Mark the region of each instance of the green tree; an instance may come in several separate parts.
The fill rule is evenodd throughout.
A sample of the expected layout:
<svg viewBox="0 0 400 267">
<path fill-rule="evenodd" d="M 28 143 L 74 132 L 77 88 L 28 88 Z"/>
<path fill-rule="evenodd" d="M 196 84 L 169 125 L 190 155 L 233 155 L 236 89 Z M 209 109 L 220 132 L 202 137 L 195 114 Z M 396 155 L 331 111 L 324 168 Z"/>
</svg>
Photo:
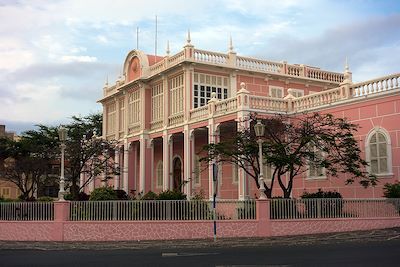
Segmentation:
<svg viewBox="0 0 400 267">
<path fill-rule="evenodd" d="M 0 139 L 0 160 L 3 164 L 0 164 L 0 174 L 2 178 L 15 184 L 21 190 L 21 198 L 25 200 L 32 199 L 35 194 L 40 187 L 47 183 L 52 179 L 50 167 L 56 156 L 55 149 L 58 143 L 51 137 L 51 133 L 47 131 L 47 129 L 39 127 L 39 130 L 25 132 L 18 141 L 7 139 Z"/>
<path fill-rule="evenodd" d="M 65 177 L 73 199 L 78 200 L 80 191 L 97 176 L 102 175 L 105 180 L 110 179 L 117 171 L 111 161 L 114 152 L 115 142 L 101 138 L 102 122 L 102 114 L 98 114 L 93 114 L 83 117 L 73 116 L 70 123 L 63 125 L 68 130 L 67 135 L 65 155 Z M 53 133 L 53 140 L 58 140 L 57 127 L 40 125 L 41 128 Z M 85 174 L 86 179 L 82 185 L 80 185 L 80 175 Z"/>
<path fill-rule="evenodd" d="M 265 162 L 272 165 L 274 169 L 270 186 L 265 184 L 267 198 L 272 196 L 272 190 L 275 183 L 279 185 L 285 198 L 289 198 L 293 187 L 293 182 L 295 177 L 314 168 L 323 168 L 326 175 L 336 177 L 341 173 L 345 173 L 349 176 L 345 183 L 353 183 L 356 179 L 364 186 L 375 185 L 377 181 L 375 176 L 369 175 L 365 169 L 367 162 L 361 158 L 358 145 L 353 133 L 357 131 L 358 126 L 349 122 L 343 118 L 336 118 L 330 114 L 312 113 L 293 116 L 285 115 L 277 115 L 261 120 L 265 126 L 265 134 L 263 138 L 263 154 Z M 252 178 L 259 188 L 259 182 L 260 164 L 258 156 L 258 146 L 253 127 L 257 117 L 254 113 L 250 118 L 250 127 L 234 134 L 228 140 L 215 144 L 205 145 L 204 150 L 209 154 L 202 161 L 230 162 L 239 166 Z M 283 177 L 288 177 L 288 183 L 283 182 Z"/>
</svg>

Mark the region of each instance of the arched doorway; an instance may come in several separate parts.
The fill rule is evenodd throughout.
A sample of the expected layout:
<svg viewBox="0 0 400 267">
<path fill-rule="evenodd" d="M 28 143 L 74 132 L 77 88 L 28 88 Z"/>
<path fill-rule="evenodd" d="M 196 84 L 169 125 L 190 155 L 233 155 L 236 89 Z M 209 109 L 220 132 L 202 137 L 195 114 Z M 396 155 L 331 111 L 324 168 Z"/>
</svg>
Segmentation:
<svg viewBox="0 0 400 267">
<path fill-rule="evenodd" d="M 182 163 L 180 158 L 179 157 L 175 157 L 173 161 L 173 188 L 174 190 L 181 191 L 182 185 Z"/>
</svg>

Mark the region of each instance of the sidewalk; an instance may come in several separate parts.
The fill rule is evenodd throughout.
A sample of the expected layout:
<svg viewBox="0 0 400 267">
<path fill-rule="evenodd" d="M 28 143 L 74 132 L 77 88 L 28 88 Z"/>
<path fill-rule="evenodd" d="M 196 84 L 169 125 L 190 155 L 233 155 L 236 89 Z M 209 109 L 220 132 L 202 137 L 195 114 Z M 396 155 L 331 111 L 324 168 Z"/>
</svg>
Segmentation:
<svg viewBox="0 0 400 267">
<path fill-rule="evenodd" d="M 101 242 L 28 242 L 6 241 L 0 241 L 0 250 L 23 250 L 27 249 L 48 250 L 137 250 L 151 248 L 169 249 L 178 248 L 196 248 L 213 247 L 217 248 L 232 247 L 254 247 L 289 246 L 304 245 L 327 244 L 349 242 L 367 242 L 386 241 L 400 239 L 400 228 L 386 229 L 363 231 L 336 233 L 295 236 L 260 238 L 233 238 L 217 239 L 216 243 L 212 239 L 186 240 L 140 241 Z"/>
</svg>

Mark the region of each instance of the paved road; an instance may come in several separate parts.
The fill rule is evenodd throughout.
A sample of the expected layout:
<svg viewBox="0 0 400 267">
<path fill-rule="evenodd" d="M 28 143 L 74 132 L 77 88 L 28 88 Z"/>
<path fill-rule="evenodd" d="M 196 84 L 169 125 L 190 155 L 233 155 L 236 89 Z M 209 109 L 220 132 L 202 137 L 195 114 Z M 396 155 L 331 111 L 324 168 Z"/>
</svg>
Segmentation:
<svg viewBox="0 0 400 267">
<path fill-rule="evenodd" d="M 88 243 L 30 242 L 26 243 L 14 242 L 0 242 L 0 266 L 157 266 L 256 266 L 400 266 L 400 228 L 395 229 L 361 232 L 275 238 L 257 239 L 232 239 L 220 240 L 215 243 L 208 240 L 184 241 L 168 241 Z"/>
</svg>

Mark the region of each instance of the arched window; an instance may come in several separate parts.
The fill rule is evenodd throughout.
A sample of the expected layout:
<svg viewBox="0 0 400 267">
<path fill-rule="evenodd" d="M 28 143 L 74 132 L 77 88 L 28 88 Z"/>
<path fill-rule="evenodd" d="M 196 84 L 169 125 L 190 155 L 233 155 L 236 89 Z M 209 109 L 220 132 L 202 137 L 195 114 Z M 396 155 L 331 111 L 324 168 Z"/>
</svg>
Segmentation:
<svg viewBox="0 0 400 267">
<path fill-rule="evenodd" d="M 316 147 L 318 146 L 313 145 L 312 150 L 313 148 L 313 152 L 314 160 L 310 160 L 308 165 L 308 179 L 325 179 L 326 177 L 326 172 L 325 168 L 320 165 L 321 160 L 323 160 L 324 155 L 322 151 L 321 150 Z"/>
<path fill-rule="evenodd" d="M 370 164 L 369 169 L 372 174 L 383 175 L 389 175 L 392 173 L 391 162 L 391 147 L 390 136 L 383 128 L 378 128 L 371 131 L 367 139 L 366 148 L 366 152 L 367 160 Z"/>
<path fill-rule="evenodd" d="M 158 161 L 156 168 L 156 175 L 157 183 L 156 183 L 158 188 L 162 188 L 163 186 L 163 163 L 160 159 L 160 161 Z"/>
</svg>

